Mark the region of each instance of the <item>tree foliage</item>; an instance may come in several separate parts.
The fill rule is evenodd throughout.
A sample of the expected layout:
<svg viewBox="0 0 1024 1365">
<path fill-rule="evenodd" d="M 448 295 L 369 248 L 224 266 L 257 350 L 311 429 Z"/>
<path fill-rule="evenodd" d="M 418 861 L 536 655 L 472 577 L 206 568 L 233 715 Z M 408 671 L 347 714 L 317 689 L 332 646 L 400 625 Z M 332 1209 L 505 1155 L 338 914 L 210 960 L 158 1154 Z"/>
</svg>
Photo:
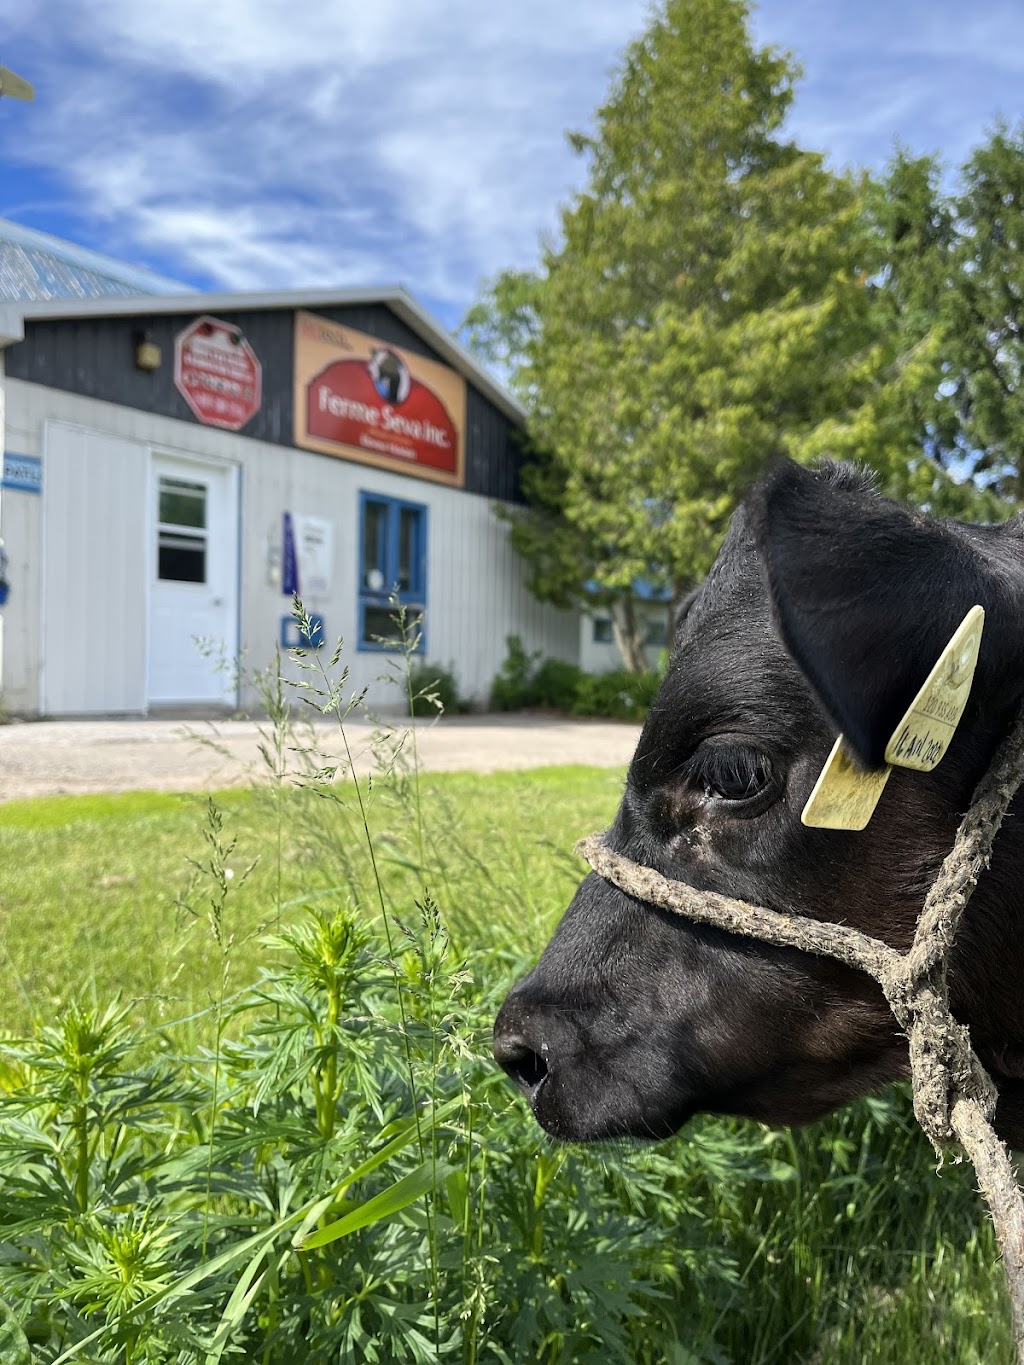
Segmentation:
<svg viewBox="0 0 1024 1365">
<path fill-rule="evenodd" d="M 798 71 L 787 55 L 751 44 L 745 0 L 667 0 L 625 55 L 591 133 L 571 138 L 587 165 L 585 185 L 562 212 L 560 239 L 545 249 L 539 271 L 501 274 L 467 320 L 470 339 L 485 355 L 504 364 L 530 412 L 536 453 L 523 482 L 531 507 L 514 518 L 513 540 L 530 564 L 533 590 L 546 600 L 628 605 L 638 579 L 664 586 L 678 602 L 708 568 L 736 501 L 773 451 L 807 459 L 826 452 L 865 460 L 886 472 L 906 459 L 911 406 L 902 390 L 919 382 L 916 357 L 897 363 L 894 301 L 868 285 L 881 269 L 885 235 L 865 214 L 863 182 L 827 170 L 820 155 L 805 151 L 783 134 Z"/>
<path fill-rule="evenodd" d="M 887 272 L 885 287 L 897 311 L 905 348 L 928 358 L 933 382 L 918 390 L 914 420 L 920 447 L 933 462 L 929 471 L 939 509 L 989 517 L 1003 514 L 1020 501 L 1024 487 L 1024 399 L 1020 383 L 1024 354 L 1024 124 L 1014 132 L 1000 124 L 965 163 L 956 193 L 943 194 L 938 160 L 898 154 L 876 199 L 875 217 L 886 240 Z"/>
</svg>

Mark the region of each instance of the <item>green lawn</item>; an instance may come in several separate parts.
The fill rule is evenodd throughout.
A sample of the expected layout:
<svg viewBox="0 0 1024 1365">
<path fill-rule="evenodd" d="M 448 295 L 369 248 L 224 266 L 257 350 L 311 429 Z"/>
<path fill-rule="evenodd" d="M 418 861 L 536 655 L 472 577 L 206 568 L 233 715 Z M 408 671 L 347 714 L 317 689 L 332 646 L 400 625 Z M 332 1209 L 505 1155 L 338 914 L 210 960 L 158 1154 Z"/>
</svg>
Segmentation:
<svg viewBox="0 0 1024 1365">
<path fill-rule="evenodd" d="M 0 805 L 0 1032 L 19 1032 L 78 994 L 131 999 L 146 1022 L 170 1021 L 203 1009 L 215 995 L 221 963 L 207 923 L 176 906 L 196 872 L 189 860 L 207 860 L 208 797 L 143 792 L 118 795 L 44 798 Z M 562 768 L 492 775 L 448 774 L 421 779 L 425 880 L 455 931 L 465 934 L 501 929 L 509 950 L 535 954 L 584 869 L 570 854 L 577 837 L 609 823 L 617 802 L 622 773 L 602 769 Z M 325 799 L 310 788 L 230 790 L 213 797 L 225 820 L 222 839 L 236 844 L 226 861 L 232 872 L 225 922 L 231 945 L 230 984 L 240 988 L 257 977 L 261 932 L 311 898 L 359 897 L 370 915 L 379 915 L 357 807 L 347 789 L 344 804 Z M 420 838 L 410 781 L 393 778 L 370 788 L 370 823 L 391 908 L 399 915 L 413 911 Z M 201 910 L 208 878 L 201 880 L 192 904 Z"/>
</svg>

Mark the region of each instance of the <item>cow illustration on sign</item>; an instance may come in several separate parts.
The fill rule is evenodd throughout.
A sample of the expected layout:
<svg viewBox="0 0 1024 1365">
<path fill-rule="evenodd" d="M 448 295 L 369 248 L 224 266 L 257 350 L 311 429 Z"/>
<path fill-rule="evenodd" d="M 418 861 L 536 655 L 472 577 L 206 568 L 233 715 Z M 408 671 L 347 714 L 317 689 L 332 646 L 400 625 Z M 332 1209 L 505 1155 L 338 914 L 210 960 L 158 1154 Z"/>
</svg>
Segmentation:
<svg viewBox="0 0 1024 1365">
<path fill-rule="evenodd" d="M 380 348 L 374 352 L 369 363 L 369 368 L 376 390 L 384 400 L 394 404 L 403 404 L 409 395 L 411 382 L 408 368 L 400 357 L 393 351 L 387 348 Z"/>
</svg>

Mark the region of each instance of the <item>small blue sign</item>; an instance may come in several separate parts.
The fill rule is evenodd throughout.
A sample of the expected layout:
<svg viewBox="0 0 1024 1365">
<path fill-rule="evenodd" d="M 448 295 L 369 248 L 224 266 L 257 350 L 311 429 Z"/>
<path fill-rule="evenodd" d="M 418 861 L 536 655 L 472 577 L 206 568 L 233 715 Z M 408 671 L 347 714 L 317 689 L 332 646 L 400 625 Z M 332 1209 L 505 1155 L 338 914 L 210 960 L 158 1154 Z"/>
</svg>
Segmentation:
<svg viewBox="0 0 1024 1365">
<path fill-rule="evenodd" d="M 322 646 L 325 640 L 324 620 L 321 615 L 309 613 L 309 634 L 305 634 L 294 614 L 281 617 L 280 642 L 283 649 L 316 649 Z"/>
<path fill-rule="evenodd" d="M 7 489 L 39 494 L 42 492 L 42 460 L 38 458 L 6 451 L 3 458 L 3 473 L 0 487 Z"/>
</svg>

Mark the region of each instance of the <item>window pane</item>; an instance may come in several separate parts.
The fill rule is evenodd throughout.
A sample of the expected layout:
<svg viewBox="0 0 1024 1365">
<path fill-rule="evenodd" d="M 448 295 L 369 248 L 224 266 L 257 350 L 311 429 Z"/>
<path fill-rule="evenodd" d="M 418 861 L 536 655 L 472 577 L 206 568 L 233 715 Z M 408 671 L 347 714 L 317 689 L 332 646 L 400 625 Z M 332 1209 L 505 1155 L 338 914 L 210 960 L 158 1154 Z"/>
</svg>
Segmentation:
<svg viewBox="0 0 1024 1365">
<path fill-rule="evenodd" d="M 159 522 L 181 526 L 206 528 L 206 485 L 161 477 L 159 485 Z"/>
<path fill-rule="evenodd" d="M 612 621 L 608 618 L 602 618 L 598 617 L 593 619 L 593 641 L 596 643 L 612 643 L 614 638 L 612 625 Z"/>
<path fill-rule="evenodd" d="M 399 509 L 398 582 L 400 592 L 415 591 L 419 586 L 417 581 L 418 575 L 417 554 L 421 513 L 418 509 L 404 507 Z"/>
<path fill-rule="evenodd" d="M 176 581 L 202 584 L 206 582 L 206 539 L 171 535 L 161 531 L 158 543 L 158 579 L 166 581 Z"/>
<path fill-rule="evenodd" d="M 363 624 L 362 645 L 380 645 L 382 639 L 398 647 L 402 644 L 399 624 L 392 618 L 398 611 L 389 605 L 378 605 L 367 602 L 363 612 Z M 423 606 L 410 606 L 406 608 L 407 629 L 420 634 L 420 627 L 417 623 L 417 618 L 422 618 Z"/>
<path fill-rule="evenodd" d="M 647 623 L 646 639 L 645 643 L 650 646 L 663 647 L 667 641 L 667 621 L 663 619 L 649 619 Z"/>
<path fill-rule="evenodd" d="M 379 502 L 365 501 L 363 509 L 363 562 L 361 576 L 361 588 L 375 592 L 388 592 L 393 585 L 387 582 L 386 541 L 387 507 Z"/>
</svg>

